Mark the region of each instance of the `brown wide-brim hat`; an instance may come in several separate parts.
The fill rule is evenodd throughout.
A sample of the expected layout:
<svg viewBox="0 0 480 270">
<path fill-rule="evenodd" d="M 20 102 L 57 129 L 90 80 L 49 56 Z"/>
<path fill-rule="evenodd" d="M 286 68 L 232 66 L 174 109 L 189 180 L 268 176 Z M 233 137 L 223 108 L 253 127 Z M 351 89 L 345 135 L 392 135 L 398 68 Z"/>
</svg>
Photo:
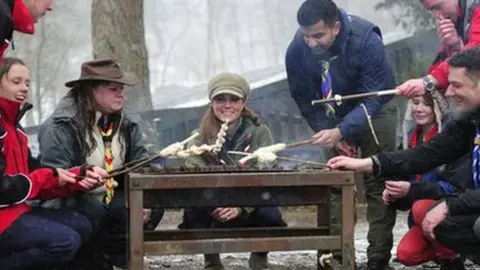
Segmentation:
<svg viewBox="0 0 480 270">
<path fill-rule="evenodd" d="M 70 88 L 74 87 L 78 83 L 84 81 L 103 81 L 120 83 L 126 85 L 134 85 L 138 83 L 138 78 L 134 74 L 128 73 L 123 71 L 120 65 L 116 60 L 112 59 L 104 59 L 100 60 L 95 60 L 82 63 L 80 78 L 65 83 L 65 86 Z"/>
</svg>

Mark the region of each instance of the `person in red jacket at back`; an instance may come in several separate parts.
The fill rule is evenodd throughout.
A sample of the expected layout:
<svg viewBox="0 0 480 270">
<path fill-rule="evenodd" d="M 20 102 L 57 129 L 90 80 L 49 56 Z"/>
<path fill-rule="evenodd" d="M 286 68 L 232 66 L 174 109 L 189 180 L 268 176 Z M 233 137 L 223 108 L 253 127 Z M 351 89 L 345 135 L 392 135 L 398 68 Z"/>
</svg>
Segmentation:
<svg viewBox="0 0 480 270">
<path fill-rule="evenodd" d="M 0 269 L 16 270 L 25 269 L 52 269 L 63 266 L 73 259 L 81 244 L 89 238 L 91 231 L 91 224 L 87 218 L 77 213 L 66 210 L 55 210 L 30 207 L 25 201 L 39 199 L 50 199 L 60 197 L 66 197 L 77 191 L 87 191 L 103 184 L 101 178 L 108 175 L 102 168 L 87 166 L 78 167 L 68 170 L 42 167 L 38 160 L 32 157 L 28 145 L 28 138 L 19 125 L 20 120 L 27 110 L 31 109 L 31 105 L 26 103 L 28 95 L 30 82 L 28 69 L 21 59 L 5 57 L 0 68 L 0 241 Z"/>
<path fill-rule="evenodd" d="M 0 63 L 1 65 L 4 53 L 12 41 L 14 30 L 27 34 L 34 34 L 34 25 L 47 11 L 51 11 L 53 8 L 53 0 L 0 0 Z"/>
<path fill-rule="evenodd" d="M 437 31 L 440 41 L 440 49 L 434 61 L 430 67 L 427 75 L 422 78 L 410 79 L 397 87 L 400 91 L 400 95 L 406 96 L 410 98 L 417 96 L 423 96 L 426 91 L 431 91 L 437 89 L 443 89 L 444 92 L 448 87 L 449 66 L 446 60 L 456 53 L 463 50 L 480 45 L 480 2 L 468 0 L 420 0 L 423 7 L 435 16 L 437 24 Z"/>
</svg>

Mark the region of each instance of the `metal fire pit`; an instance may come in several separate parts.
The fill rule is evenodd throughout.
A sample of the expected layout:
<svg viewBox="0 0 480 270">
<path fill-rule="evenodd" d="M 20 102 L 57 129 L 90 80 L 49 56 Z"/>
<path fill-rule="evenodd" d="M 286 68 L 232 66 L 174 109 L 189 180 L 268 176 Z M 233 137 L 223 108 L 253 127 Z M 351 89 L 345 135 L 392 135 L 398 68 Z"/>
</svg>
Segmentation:
<svg viewBox="0 0 480 270">
<path fill-rule="evenodd" d="M 319 255 L 331 250 L 342 250 L 343 262 L 332 261 L 329 267 L 336 269 L 354 269 L 355 256 L 354 251 L 354 173 L 346 171 L 326 171 L 320 168 L 299 167 L 287 169 L 279 167 L 264 167 L 240 168 L 233 166 L 214 166 L 202 168 L 144 168 L 131 173 L 127 177 L 129 216 L 129 242 L 130 270 L 139 270 L 144 268 L 143 255 L 150 255 L 249 252 L 301 250 L 319 250 Z M 298 206 L 300 205 L 317 205 L 317 227 L 262 228 L 186 230 L 167 230 L 143 232 L 142 208 L 171 208 L 233 206 L 257 207 L 264 206 Z M 343 219 L 341 235 L 329 235 L 329 190 L 331 186 L 340 187 L 342 191 L 342 209 Z M 319 265 L 318 269 L 325 269 Z"/>
</svg>

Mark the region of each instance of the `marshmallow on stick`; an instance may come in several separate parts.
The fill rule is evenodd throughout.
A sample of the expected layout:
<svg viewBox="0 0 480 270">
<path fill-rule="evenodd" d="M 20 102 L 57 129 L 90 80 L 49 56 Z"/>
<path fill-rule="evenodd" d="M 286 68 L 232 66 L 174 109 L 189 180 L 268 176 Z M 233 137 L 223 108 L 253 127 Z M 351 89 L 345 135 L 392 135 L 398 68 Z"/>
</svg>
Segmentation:
<svg viewBox="0 0 480 270">
<path fill-rule="evenodd" d="M 215 154 L 219 153 L 220 152 L 226 137 L 228 128 L 228 120 L 226 120 L 221 126 L 220 130 L 217 134 L 217 138 L 214 144 L 212 145 L 202 144 L 204 145 L 198 146 L 194 145 L 187 149 L 176 152 L 176 156 L 184 159 L 192 156 L 196 156 L 201 155 L 206 152 L 211 152 Z"/>
<path fill-rule="evenodd" d="M 165 157 L 169 156 L 173 156 L 177 155 L 177 153 L 183 150 L 185 144 L 186 144 L 193 140 L 199 136 L 199 134 L 200 133 L 196 132 L 189 137 L 183 141 L 181 142 L 176 142 L 169 145 L 163 149 L 159 152 L 159 156 Z"/>
<path fill-rule="evenodd" d="M 279 144 L 269 145 L 271 146 L 262 147 L 258 149 L 251 154 L 243 158 L 238 161 L 242 164 L 244 164 L 248 161 L 252 159 L 257 159 L 258 163 L 271 163 L 275 162 L 277 157 L 275 154 L 278 152 L 285 150 L 287 145 L 284 143 L 277 143 Z"/>
</svg>

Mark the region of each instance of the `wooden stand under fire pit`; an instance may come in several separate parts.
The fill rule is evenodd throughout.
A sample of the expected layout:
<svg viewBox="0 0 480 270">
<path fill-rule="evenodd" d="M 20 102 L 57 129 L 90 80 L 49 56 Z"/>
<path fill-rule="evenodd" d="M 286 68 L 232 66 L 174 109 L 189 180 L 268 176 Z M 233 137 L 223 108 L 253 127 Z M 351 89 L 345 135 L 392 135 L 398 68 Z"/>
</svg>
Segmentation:
<svg viewBox="0 0 480 270">
<path fill-rule="evenodd" d="M 353 270 L 355 261 L 354 238 L 354 173 L 346 171 L 327 171 L 312 169 L 286 171 L 250 169 L 251 170 L 225 171 L 184 171 L 140 173 L 131 173 L 127 178 L 129 215 L 129 270 L 144 270 L 144 255 L 159 255 L 249 252 L 308 250 L 319 250 L 319 256 L 332 250 L 342 250 L 343 262 L 332 261 L 324 268 L 319 265 L 317 269 L 343 269 Z M 163 208 L 175 208 L 221 206 L 298 206 L 300 205 L 317 205 L 317 227 L 309 228 L 302 227 L 272 228 L 209 229 L 201 230 L 165 230 L 150 232 L 143 232 L 142 215 L 142 208 L 158 207 Z M 329 235 L 329 189 L 332 186 L 342 187 L 342 210 L 343 218 L 341 235 Z"/>
</svg>

